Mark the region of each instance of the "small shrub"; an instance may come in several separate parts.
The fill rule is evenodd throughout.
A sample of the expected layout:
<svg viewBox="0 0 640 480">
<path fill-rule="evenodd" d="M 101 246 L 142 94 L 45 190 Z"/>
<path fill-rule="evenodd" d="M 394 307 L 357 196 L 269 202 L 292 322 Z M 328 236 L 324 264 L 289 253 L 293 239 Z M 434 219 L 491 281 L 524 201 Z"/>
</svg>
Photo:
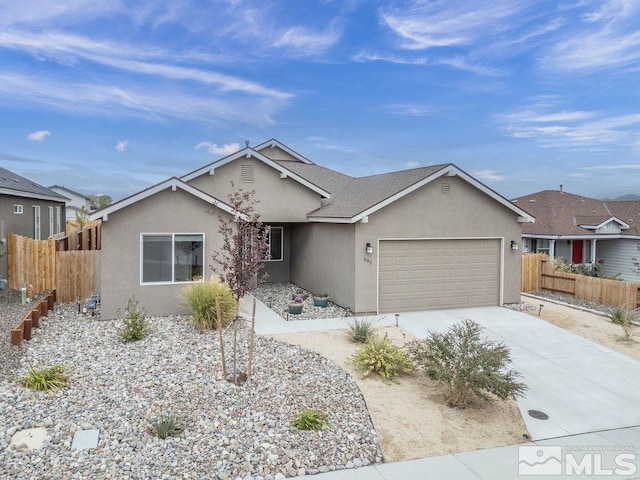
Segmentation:
<svg viewBox="0 0 640 480">
<path fill-rule="evenodd" d="M 127 307 L 125 309 L 124 319 L 119 308 L 117 314 L 118 318 L 121 318 L 122 322 L 118 332 L 119 337 L 125 342 L 136 341 L 140 340 L 146 336 L 149 329 L 149 325 L 146 316 L 146 311 L 138 306 L 138 302 L 133 295 L 128 301 Z"/>
<path fill-rule="evenodd" d="M 65 387 L 68 385 L 68 379 L 65 373 L 66 367 L 60 364 L 56 364 L 50 367 L 38 369 L 30 368 L 26 376 L 19 379 L 19 383 L 23 386 L 38 391 L 48 391 Z"/>
<path fill-rule="evenodd" d="M 633 316 L 632 312 L 624 308 L 620 307 L 615 307 L 609 312 L 608 316 L 613 323 L 617 325 L 620 325 L 623 330 L 624 335 L 624 339 L 628 341 L 631 340 L 634 334 L 634 327 L 632 323 Z"/>
<path fill-rule="evenodd" d="M 192 321 L 195 327 L 200 330 L 211 330 L 217 328 L 216 307 L 216 298 L 218 298 L 220 308 L 221 322 L 223 327 L 229 325 L 235 317 L 236 311 L 236 302 L 231 291 L 227 285 L 215 279 L 205 282 L 194 283 L 187 286 L 182 293 L 182 298 L 192 312 Z"/>
<path fill-rule="evenodd" d="M 370 337 L 374 336 L 377 329 L 375 326 L 375 321 L 365 318 L 362 319 L 354 318 L 349 326 L 349 336 L 352 342 L 357 343 L 365 343 Z"/>
<path fill-rule="evenodd" d="M 491 400 L 491 395 L 503 400 L 512 397 L 523 396 L 527 386 L 515 380 L 521 375 L 516 371 L 505 368 L 511 362 L 509 349 L 504 343 L 491 341 L 481 337 L 482 326 L 468 319 L 461 323 L 451 326 L 446 333 L 430 333 L 426 339 L 410 342 L 407 347 L 409 354 L 416 364 L 424 369 L 429 378 L 447 384 L 446 398 L 449 405 L 464 408 L 474 396 L 486 401 Z"/>
<path fill-rule="evenodd" d="M 298 413 L 295 419 L 290 422 L 291 425 L 299 430 L 307 430 L 318 431 L 328 425 L 325 413 L 319 410 L 311 409 L 305 409 Z"/>
<path fill-rule="evenodd" d="M 360 346 L 355 354 L 354 361 L 355 365 L 361 370 L 363 377 L 367 377 L 372 372 L 379 374 L 386 381 L 397 381 L 397 377 L 400 373 L 409 374 L 413 373 L 414 367 L 406 353 L 400 348 L 392 344 L 387 335 L 382 338 L 376 335 L 369 338 L 364 345 Z"/>
<path fill-rule="evenodd" d="M 179 417 L 171 410 L 165 410 L 161 407 L 158 415 L 148 420 L 150 430 L 153 434 L 162 439 L 177 436 L 182 432 L 182 428 L 179 424 Z"/>
</svg>

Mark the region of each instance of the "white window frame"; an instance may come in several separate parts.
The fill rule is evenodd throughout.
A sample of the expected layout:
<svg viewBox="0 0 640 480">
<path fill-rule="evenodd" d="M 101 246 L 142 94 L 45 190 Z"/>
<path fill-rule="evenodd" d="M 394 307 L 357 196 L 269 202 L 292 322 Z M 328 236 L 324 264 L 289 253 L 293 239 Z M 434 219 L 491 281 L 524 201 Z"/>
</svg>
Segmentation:
<svg viewBox="0 0 640 480">
<path fill-rule="evenodd" d="M 21 204 L 14 204 L 14 214 L 19 214 L 19 215 L 23 214 L 24 210 L 23 205 Z"/>
<path fill-rule="evenodd" d="M 32 205 L 33 217 L 33 231 L 34 239 L 39 240 L 41 239 L 41 225 L 40 206 L 36 205 Z"/>
<path fill-rule="evenodd" d="M 205 274 L 204 275 L 206 253 L 205 251 L 206 245 L 204 232 L 187 232 L 171 233 L 167 232 L 163 233 L 158 233 L 143 232 L 140 235 L 140 286 L 159 285 L 165 285 L 197 283 L 204 282 Z M 144 236 L 171 236 L 172 246 L 171 281 L 148 282 L 144 282 L 144 273 L 143 269 L 144 263 Z M 175 281 L 175 237 L 182 235 L 198 235 L 202 236 L 202 262 L 203 274 L 201 279 L 188 281 Z"/>
<path fill-rule="evenodd" d="M 271 251 L 271 247 L 272 231 L 276 229 L 280 230 L 280 248 L 281 258 L 277 259 L 271 259 L 273 258 L 259 260 L 262 262 L 280 262 L 284 261 L 284 227 L 280 226 L 269 226 L 269 232 L 267 240 L 268 245 L 269 249 L 269 253 Z"/>
<path fill-rule="evenodd" d="M 49 219 L 49 238 L 52 238 L 54 234 L 54 209 L 53 205 L 48 207 Z"/>
<path fill-rule="evenodd" d="M 61 233 L 61 207 L 59 206 L 56 207 L 56 233 Z"/>
</svg>

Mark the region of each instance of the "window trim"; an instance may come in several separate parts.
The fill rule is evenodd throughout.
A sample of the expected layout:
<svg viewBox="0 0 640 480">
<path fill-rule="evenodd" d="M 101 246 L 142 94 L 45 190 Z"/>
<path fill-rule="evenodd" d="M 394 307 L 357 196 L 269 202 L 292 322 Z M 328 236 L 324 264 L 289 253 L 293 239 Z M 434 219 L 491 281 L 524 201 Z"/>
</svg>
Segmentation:
<svg viewBox="0 0 640 480">
<path fill-rule="evenodd" d="M 14 204 L 14 209 L 13 213 L 15 214 L 22 215 L 24 212 L 24 208 L 22 204 Z"/>
<path fill-rule="evenodd" d="M 284 262 L 284 226 L 277 226 L 267 225 L 269 228 L 268 240 L 269 252 L 271 245 L 271 232 L 275 229 L 280 229 L 280 246 L 281 258 L 277 259 L 261 259 L 260 262 Z"/>
<path fill-rule="evenodd" d="M 61 209 L 60 205 L 55 207 L 56 211 L 56 233 L 61 233 Z"/>
<path fill-rule="evenodd" d="M 33 219 L 33 238 L 36 240 L 41 240 L 41 210 L 39 205 L 32 205 Z"/>
<path fill-rule="evenodd" d="M 48 238 L 52 238 L 54 235 L 54 209 L 53 205 L 48 207 L 49 219 L 49 234 Z"/>
<path fill-rule="evenodd" d="M 141 232 L 140 237 L 139 274 L 139 286 L 166 285 L 182 285 L 192 283 L 200 283 L 205 281 L 205 273 L 204 275 L 206 253 L 205 251 L 206 247 L 205 236 L 205 232 Z M 146 282 L 143 281 L 143 269 L 144 261 L 143 252 L 144 254 L 143 244 L 145 236 L 171 236 L 172 248 L 171 276 L 172 280 L 170 281 Z M 179 282 L 175 281 L 175 254 L 175 237 L 182 235 L 198 235 L 202 236 L 202 260 L 203 274 L 200 280 L 181 281 Z"/>
</svg>

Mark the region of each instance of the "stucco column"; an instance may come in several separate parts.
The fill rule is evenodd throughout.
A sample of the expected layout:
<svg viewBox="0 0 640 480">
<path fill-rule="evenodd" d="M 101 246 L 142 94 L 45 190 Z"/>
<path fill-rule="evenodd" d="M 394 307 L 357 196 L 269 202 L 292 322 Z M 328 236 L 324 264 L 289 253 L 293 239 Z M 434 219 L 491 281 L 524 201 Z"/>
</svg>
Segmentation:
<svg viewBox="0 0 640 480">
<path fill-rule="evenodd" d="M 550 241 L 549 239 L 549 255 L 550 259 L 554 259 L 555 257 L 555 246 L 556 240 L 551 239 Z"/>
</svg>

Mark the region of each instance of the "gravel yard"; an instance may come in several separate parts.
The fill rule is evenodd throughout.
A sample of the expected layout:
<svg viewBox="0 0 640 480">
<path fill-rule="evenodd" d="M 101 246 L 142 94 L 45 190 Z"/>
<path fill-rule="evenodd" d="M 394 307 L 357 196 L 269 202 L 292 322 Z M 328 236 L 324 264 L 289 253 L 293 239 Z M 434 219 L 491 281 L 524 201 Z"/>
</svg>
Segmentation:
<svg viewBox="0 0 640 480">
<path fill-rule="evenodd" d="M 182 478 L 280 478 L 367 465 L 382 460 L 377 438 L 362 395 L 353 379 L 331 361 L 316 353 L 266 337 L 256 336 L 253 378 L 242 387 L 223 381 L 217 335 L 212 332 L 197 333 L 184 316 L 153 318 L 150 335 L 139 342 L 124 344 L 117 337 L 117 321 L 103 321 L 77 314 L 75 304 L 57 305 L 29 342 L 23 342 L 24 355 L 18 359 L 18 367 L 0 380 L 0 478 L 111 478 L 115 479 Z M 52 394 L 37 393 L 16 385 L 16 377 L 27 372 L 27 360 L 36 367 L 50 366 L 55 363 L 67 365 L 70 387 Z M 184 430 L 179 436 L 161 440 L 149 432 L 148 421 L 161 407 L 177 412 Z M 27 452 L 8 448 L 12 433 L 29 427 L 46 427 L 47 436 L 42 450 Z M 305 407 L 325 410 L 330 427 L 319 432 L 299 432 L 288 423 Z M 75 432 L 94 428 L 100 429 L 98 449 L 71 450 L 71 443 Z M 245 328 L 239 331 L 240 344 L 246 345 L 249 331 Z M 233 335 L 227 330 L 224 344 L 230 349 Z M 246 366 L 246 358 L 241 354 L 238 365 Z"/>
<path fill-rule="evenodd" d="M 0 380 L 10 379 L 13 373 L 20 365 L 20 359 L 22 356 L 22 351 L 21 347 L 12 345 L 10 341 L 11 339 L 11 331 L 24 317 L 33 307 L 37 300 L 24 305 L 21 302 L 21 292 L 16 290 L 6 289 L 0 291 Z"/>
<path fill-rule="evenodd" d="M 282 282 L 274 282 L 272 283 L 264 283 L 259 286 L 251 293 L 257 298 L 274 311 L 287 320 L 303 320 L 327 318 L 338 318 L 351 316 L 350 310 L 339 306 L 330 301 L 327 307 L 315 307 L 313 303 L 313 299 L 310 291 L 303 290 L 309 297 L 302 303 L 304 304 L 302 313 L 296 315 L 288 313 L 288 305 L 292 299 L 292 295 L 296 286 L 290 283 Z"/>
</svg>

